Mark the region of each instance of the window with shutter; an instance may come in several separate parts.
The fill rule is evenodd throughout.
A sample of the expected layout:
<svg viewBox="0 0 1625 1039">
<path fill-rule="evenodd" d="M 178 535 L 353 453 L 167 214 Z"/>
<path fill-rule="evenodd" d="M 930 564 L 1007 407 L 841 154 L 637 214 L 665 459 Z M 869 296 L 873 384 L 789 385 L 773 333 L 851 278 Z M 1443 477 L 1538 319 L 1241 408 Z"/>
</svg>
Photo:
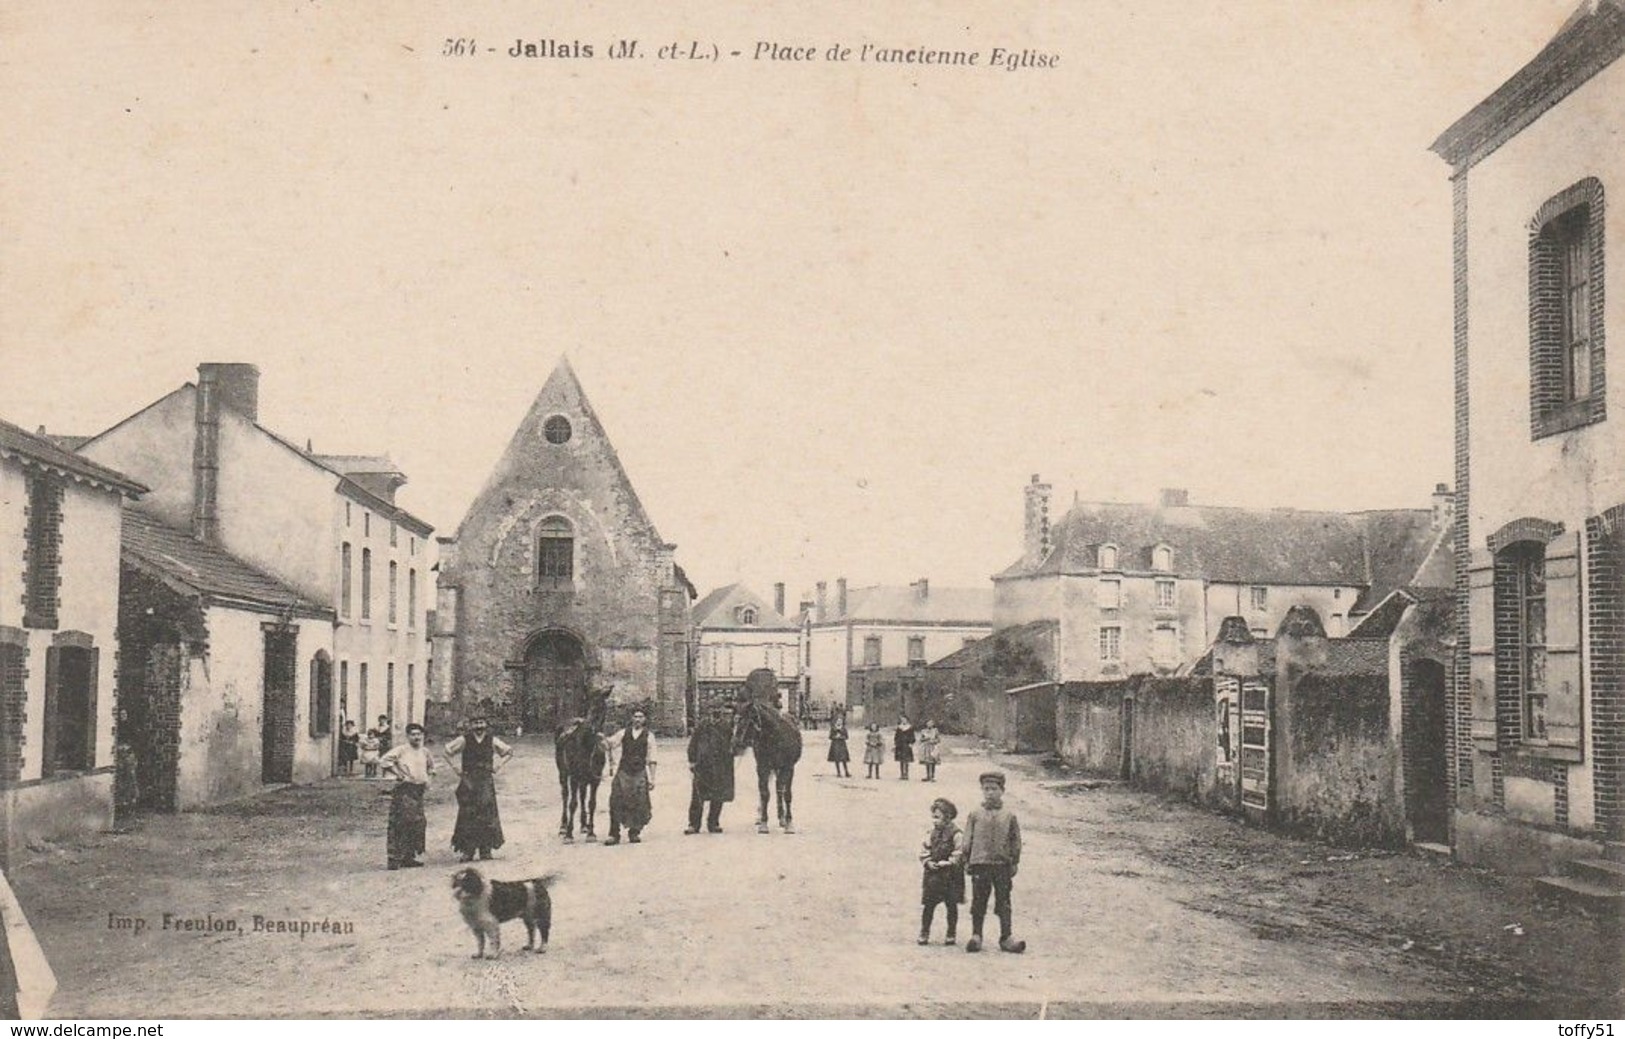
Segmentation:
<svg viewBox="0 0 1625 1039">
<path fill-rule="evenodd" d="M 1550 747 L 1571 751 L 1577 761 L 1582 752 L 1581 607 L 1578 531 L 1561 535 L 1546 546 L 1544 565 L 1545 591 L 1545 664 L 1543 688 L 1544 704 L 1544 737 Z M 1534 738 L 1534 732 L 1527 732 L 1525 737 Z"/>
</svg>

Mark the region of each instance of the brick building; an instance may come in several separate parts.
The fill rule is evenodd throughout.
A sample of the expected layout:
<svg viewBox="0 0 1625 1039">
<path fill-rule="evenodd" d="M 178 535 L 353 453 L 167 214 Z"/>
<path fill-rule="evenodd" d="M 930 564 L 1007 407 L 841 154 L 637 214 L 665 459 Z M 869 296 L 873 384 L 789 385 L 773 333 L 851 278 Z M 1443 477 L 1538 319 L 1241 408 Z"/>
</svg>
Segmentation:
<svg viewBox="0 0 1625 1039">
<path fill-rule="evenodd" d="M 1056 524 L 1049 521 L 1050 487 L 1034 476 L 1024 492 L 1026 516 L 1022 557 L 994 577 L 994 626 L 999 629 L 1045 619 L 1058 623 L 1056 677 L 1061 681 L 1110 681 L 1133 674 L 1173 675 L 1206 652 L 1225 617 L 1238 616 L 1261 638 L 1273 633 L 1292 607 L 1307 606 L 1323 617 L 1328 634 L 1338 636 L 1414 573 L 1445 534 L 1449 494 L 1441 485 L 1432 508 L 1348 513 L 1192 505 L 1184 491 L 1164 490 L 1157 504 L 1076 502 Z"/>
<path fill-rule="evenodd" d="M 1451 833 L 1458 858 L 1526 873 L 1598 853 L 1601 842 L 1625 840 L 1625 434 L 1620 425 L 1622 382 L 1606 371 L 1606 338 L 1622 327 L 1625 269 L 1605 258 L 1625 255 L 1625 234 L 1607 212 L 1608 196 L 1625 186 L 1625 19 L 1621 0 L 1585 2 L 1535 58 L 1444 132 L 1431 147 L 1453 168 L 1456 473 L 1456 626 L 1450 768 L 1455 801 Z"/>
<path fill-rule="evenodd" d="M 51 441 L 0 420 L 0 817 L 6 849 L 31 840 L 100 832 L 113 822 L 114 686 L 120 531 L 124 501 L 146 492 L 145 487 L 125 475 L 68 452 Z"/>
<path fill-rule="evenodd" d="M 569 363 L 560 360 L 456 532 L 442 543 L 434 640 L 436 700 L 449 703 L 455 716 L 477 705 L 507 723 L 549 729 L 581 711 L 588 688 L 614 685 L 613 704 L 647 703 L 653 709 L 652 724 L 665 731 L 684 731 L 692 708 L 691 621 L 692 586 L 674 560 L 675 545 L 664 542 L 651 522 Z"/>
<path fill-rule="evenodd" d="M 241 612 L 216 614 L 206 642 L 210 658 L 259 664 L 258 688 L 195 687 L 201 699 L 185 708 L 176 723 L 161 711 L 147 715 L 163 727 L 140 735 L 137 758 L 166 760 L 167 745 L 179 741 L 180 804 L 188 802 L 188 753 L 207 755 L 210 726 L 247 730 L 235 752 L 214 759 L 213 770 L 242 774 L 198 779 L 191 787 L 225 796 L 245 783 L 308 781 L 334 773 L 341 719 L 371 722 L 386 713 L 396 728 L 422 717 L 428 648 L 424 638 L 428 575 L 435 562 L 431 526 L 396 505 L 392 496 L 404 478 L 386 460 L 318 455 L 269 430 L 259 420 L 259 370 L 248 363 L 199 364 L 197 383 L 187 383 L 81 444 L 82 455 L 135 474 L 153 489 L 137 506 L 151 521 L 149 544 L 126 543 L 126 571 L 162 580 L 166 572 L 181 604 L 203 596 L 217 602 L 223 593 L 209 586 L 220 574 L 187 572 L 206 559 L 256 576 L 264 596 L 286 596 L 275 622 L 246 624 Z M 164 649 L 132 645 L 132 657 L 146 666 L 166 653 L 175 660 L 147 673 L 151 684 L 139 694 L 163 700 L 174 676 L 188 674 L 202 644 L 187 637 L 185 624 L 173 629 Z M 195 558 L 168 540 L 176 530 L 203 546 Z M 249 595 L 242 604 L 261 609 L 271 601 Z M 151 551 L 160 540 L 170 544 L 163 560 Z M 137 688 L 121 682 L 121 691 L 134 698 Z"/>
</svg>

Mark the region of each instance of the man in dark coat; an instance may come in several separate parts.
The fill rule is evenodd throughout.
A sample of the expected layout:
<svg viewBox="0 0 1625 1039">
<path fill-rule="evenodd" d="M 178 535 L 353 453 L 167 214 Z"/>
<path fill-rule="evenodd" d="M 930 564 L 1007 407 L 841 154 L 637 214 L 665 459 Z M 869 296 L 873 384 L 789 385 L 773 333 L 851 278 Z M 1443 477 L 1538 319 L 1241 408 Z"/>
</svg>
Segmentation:
<svg viewBox="0 0 1625 1039">
<path fill-rule="evenodd" d="M 733 800 L 735 791 L 734 774 L 735 760 L 732 747 L 731 711 L 725 706 L 717 703 L 696 728 L 689 742 L 688 757 L 692 778 L 692 791 L 686 835 L 699 833 L 703 805 L 709 802 L 709 809 L 705 814 L 707 832 L 721 834 L 720 817 L 723 804 Z"/>
</svg>

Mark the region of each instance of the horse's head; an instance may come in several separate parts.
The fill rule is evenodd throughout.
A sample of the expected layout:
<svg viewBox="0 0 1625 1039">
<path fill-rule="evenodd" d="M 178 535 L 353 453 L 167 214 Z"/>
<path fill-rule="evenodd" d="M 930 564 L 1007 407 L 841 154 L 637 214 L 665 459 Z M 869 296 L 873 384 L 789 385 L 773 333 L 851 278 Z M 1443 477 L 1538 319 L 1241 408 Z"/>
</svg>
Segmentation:
<svg viewBox="0 0 1625 1039">
<path fill-rule="evenodd" d="M 758 715 L 758 705 L 751 701 L 741 700 L 735 706 L 732 742 L 732 747 L 736 753 L 754 744 L 761 727 L 761 721 Z"/>
</svg>

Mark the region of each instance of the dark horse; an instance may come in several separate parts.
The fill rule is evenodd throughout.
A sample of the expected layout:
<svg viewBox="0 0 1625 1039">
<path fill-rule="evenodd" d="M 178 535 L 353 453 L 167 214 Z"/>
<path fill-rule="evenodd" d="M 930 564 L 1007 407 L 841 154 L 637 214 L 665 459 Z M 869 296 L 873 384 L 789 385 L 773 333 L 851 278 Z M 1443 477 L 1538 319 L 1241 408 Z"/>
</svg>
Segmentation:
<svg viewBox="0 0 1625 1039">
<path fill-rule="evenodd" d="M 759 793 L 758 833 L 769 833 L 767 809 L 770 776 L 776 778 L 775 788 L 779 824 L 785 833 L 793 833 L 792 806 L 792 789 L 795 766 L 801 755 L 802 741 L 800 730 L 794 721 L 783 716 L 771 706 L 758 700 L 742 700 L 737 703 L 733 745 L 736 752 L 748 745 L 752 748 L 756 765 Z"/>
<path fill-rule="evenodd" d="M 590 692 L 587 717 L 574 719 L 557 732 L 555 749 L 562 803 L 560 834 L 566 842 L 574 842 L 574 816 L 580 811 L 580 828 L 586 841 L 596 841 L 594 826 L 597 792 L 607 760 L 605 741 L 600 731 L 605 717 L 607 703 L 613 686 Z"/>
</svg>

